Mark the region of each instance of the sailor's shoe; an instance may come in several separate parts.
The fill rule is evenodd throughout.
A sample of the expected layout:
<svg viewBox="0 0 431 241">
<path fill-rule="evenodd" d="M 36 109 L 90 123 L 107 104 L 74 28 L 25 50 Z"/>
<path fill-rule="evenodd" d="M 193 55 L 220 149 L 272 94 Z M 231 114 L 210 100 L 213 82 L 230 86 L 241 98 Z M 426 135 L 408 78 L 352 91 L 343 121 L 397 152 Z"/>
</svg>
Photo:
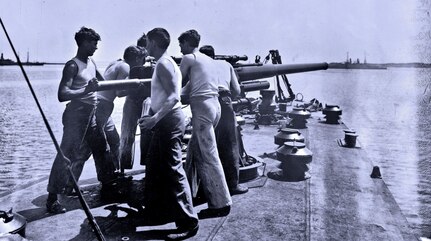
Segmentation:
<svg viewBox="0 0 431 241">
<path fill-rule="evenodd" d="M 243 194 L 247 192 L 248 192 L 248 187 L 240 184 L 239 184 L 234 188 L 230 189 L 229 191 L 231 195 Z"/>
<path fill-rule="evenodd" d="M 184 226 L 179 226 L 177 230 L 178 232 L 179 233 L 174 233 L 167 235 L 166 240 L 182 240 L 187 239 L 196 235 L 198 231 L 199 227 L 199 226 L 197 222 L 193 222 L 188 225 Z"/>
<path fill-rule="evenodd" d="M 48 203 L 47 201 L 46 206 L 47 210 L 49 213 L 56 214 L 64 213 L 66 212 L 66 208 L 65 208 L 60 204 L 58 200 L 55 201 L 51 203 Z"/>
<path fill-rule="evenodd" d="M 202 210 L 198 213 L 198 218 L 201 219 L 214 218 L 218 217 L 222 217 L 226 216 L 230 213 L 231 207 L 229 204 L 228 206 L 227 206 L 220 208 L 209 208 Z"/>
</svg>

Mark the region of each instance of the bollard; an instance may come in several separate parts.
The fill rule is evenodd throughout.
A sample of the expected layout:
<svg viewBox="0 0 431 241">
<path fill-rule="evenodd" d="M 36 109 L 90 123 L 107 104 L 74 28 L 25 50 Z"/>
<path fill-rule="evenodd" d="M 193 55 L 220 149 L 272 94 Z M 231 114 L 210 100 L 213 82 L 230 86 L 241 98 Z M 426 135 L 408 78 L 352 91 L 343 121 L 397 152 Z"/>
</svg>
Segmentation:
<svg viewBox="0 0 431 241">
<path fill-rule="evenodd" d="M 372 172 L 370 176 L 372 178 L 381 179 L 382 177 L 380 170 L 378 166 L 374 166 Z"/>
<path fill-rule="evenodd" d="M 274 100 L 275 90 L 260 90 L 260 93 L 262 97 L 262 101 L 258 107 L 260 115 L 273 115 L 276 107 L 276 103 L 275 105 Z"/>
<path fill-rule="evenodd" d="M 307 179 L 311 177 L 309 172 L 310 168 L 310 164 L 312 160 L 312 152 L 307 148 L 306 148 L 304 143 L 298 142 L 286 142 L 283 146 L 277 149 L 277 160 L 281 161 L 282 172 L 282 176 L 277 178 L 289 181 L 299 181 Z"/>
<path fill-rule="evenodd" d="M 274 137 L 274 143 L 277 145 L 281 146 L 286 142 L 291 142 L 295 141 L 300 142 L 305 142 L 305 139 L 298 130 L 289 128 L 282 128 Z"/>
<path fill-rule="evenodd" d="M 344 143 L 340 138 L 339 142 L 341 146 L 351 148 L 355 148 L 357 145 L 357 140 L 358 134 L 356 134 L 356 131 L 352 129 L 344 129 L 346 130 L 342 130 L 345 132 Z"/>
<path fill-rule="evenodd" d="M 265 89 L 260 91 L 261 96 L 262 100 L 260 104 L 258 106 L 258 113 L 257 113 L 255 118 L 258 123 L 259 124 L 266 125 L 270 125 L 276 121 L 275 113 L 276 105 L 274 101 L 275 90 L 267 90 Z"/>
<path fill-rule="evenodd" d="M 289 124 L 289 127 L 297 129 L 302 129 L 307 128 L 306 126 L 307 120 L 311 115 L 311 113 L 307 110 L 304 108 L 299 108 L 295 107 L 289 113 L 289 118 L 291 118 L 291 120 Z"/>
<path fill-rule="evenodd" d="M 328 105 L 326 104 L 324 109 L 322 111 L 323 114 L 327 116 L 325 116 L 326 119 L 326 123 L 331 124 L 339 124 L 339 120 L 341 115 L 342 115 L 342 111 L 338 105 Z"/>
<path fill-rule="evenodd" d="M 353 148 L 356 146 L 356 140 L 358 136 L 356 133 L 345 133 L 345 140 L 344 138 L 346 146 L 346 147 Z"/>
</svg>

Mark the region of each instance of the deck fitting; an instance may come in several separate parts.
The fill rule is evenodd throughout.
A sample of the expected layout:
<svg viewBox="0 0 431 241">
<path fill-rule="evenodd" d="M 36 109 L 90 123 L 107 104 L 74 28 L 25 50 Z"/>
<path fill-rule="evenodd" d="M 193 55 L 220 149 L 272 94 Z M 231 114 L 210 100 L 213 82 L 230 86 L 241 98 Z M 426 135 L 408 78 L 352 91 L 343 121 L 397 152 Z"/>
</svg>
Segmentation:
<svg viewBox="0 0 431 241">
<path fill-rule="evenodd" d="M 259 105 L 258 107 L 260 115 L 273 115 L 276 107 L 276 105 L 274 101 L 275 90 L 261 90 L 260 93 L 262 97 L 262 101 Z"/>
<path fill-rule="evenodd" d="M 256 114 L 256 118 L 255 118 L 258 123 L 259 124 L 266 125 L 270 125 L 277 121 L 277 117 L 276 119 L 275 114 L 276 105 L 274 101 L 275 90 L 266 90 L 266 89 L 260 91 L 262 101 L 258 106 L 258 114 Z"/>
<path fill-rule="evenodd" d="M 303 129 L 307 128 L 306 126 L 307 120 L 311 115 L 311 113 L 307 110 L 305 108 L 301 108 L 295 107 L 288 114 L 291 119 L 290 124 L 289 122 L 288 127 L 294 128 L 297 129 Z"/>
<path fill-rule="evenodd" d="M 382 179 L 382 174 L 381 176 L 380 168 L 378 166 L 374 166 L 372 172 L 370 176 L 372 178 L 378 179 Z"/>
<path fill-rule="evenodd" d="M 341 115 L 342 115 L 342 111 L 338 105 L 328 105 L 326 104 L 324 109 L 322 111 L 323 114 L 327 116 L 325 116 L 326 119 L 326 123 L 331 124 L 339 124 L 339 120 Z"/>
<path fill-rule="evenodd" d="M 309 172 L 313 153 L 306 147 L 304 143 L 300 142 L 285 142 L 283 146 L 277 149 L 277 160 L 281 162 L 281 172 L 275 172 L 267 176 L 276 180 L 297 181 L 301 181 L 310 178 L 311 176 Z"/>
<path fill-rule="evenodd" d="M 274 143 L 279 146 L 281 146 L 286 142 L 290 141 L 291 142 L 295 141 L 300 142 L 305 142 L 305 139 L 298 130 L 289 128 L 283 128 L 279 130 L 279 132 L 274 137 Z"/>
</svg>

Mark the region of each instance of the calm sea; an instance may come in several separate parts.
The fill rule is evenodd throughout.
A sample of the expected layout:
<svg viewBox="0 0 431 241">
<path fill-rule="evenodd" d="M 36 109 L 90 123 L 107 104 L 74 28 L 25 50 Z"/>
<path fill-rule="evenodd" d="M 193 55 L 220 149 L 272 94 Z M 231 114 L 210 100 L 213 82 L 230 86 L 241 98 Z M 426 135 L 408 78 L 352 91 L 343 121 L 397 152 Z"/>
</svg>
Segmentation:
<svg viewBox="0 0 431 241">
<path fill-rule="evenodd" d="M 431 89 L 430 82 L 431 70 L 425 69 L 394 68 L 386 70 L 332 70 L 295 74 L 288 76 L 295 93 L 299 92 L 303 94 L 305 101 L 315 98 L 323 103 L 339 105 L 343 111 L 342 120 L 351 128 L 357 130 L 362 147 L 372 159 L 373 164 L 380 166 L 383 177 L 415 232 L 419 236 L 427 236 L 431 230 L 431 107 Z M 2 66 L 0 72 L 0 194 L 39 179 L 47 177 L 56 152 L 29 90 L 17 66 Z M 25 68 L 45 113 L 57 138 L 61 140 L 62 130 L 61 117 L 65 104 L 57 101 L 57 89 L 61 74 L 62 66 L 36 66 Z M 113 116 L 119 128 L 121 116 L 122 99 L 117 99 Z"/>
</svg>

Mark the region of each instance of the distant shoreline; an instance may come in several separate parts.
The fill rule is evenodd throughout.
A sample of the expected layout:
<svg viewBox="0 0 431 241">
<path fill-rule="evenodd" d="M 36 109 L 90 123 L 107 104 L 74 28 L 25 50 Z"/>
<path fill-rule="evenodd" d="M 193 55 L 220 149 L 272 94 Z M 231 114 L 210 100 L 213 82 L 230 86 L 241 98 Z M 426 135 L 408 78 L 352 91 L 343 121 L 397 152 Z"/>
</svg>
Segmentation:
<svg viewBox="0 0 431 241">
<path fill-rule="evenodd" d="M 59 63 L 51 62 L 47 62 L 43 64 L 48 65 L 65 65 L 65 63 Z"/>
<path fill-rule="evenodd" d="M 409 63 L 381 63 L 383 64 L 375 63 L 349 63 L 343 62 L 345 63 L 337 62 L 333 62 L 328 64 L 328 68 L 337 69 L 377 69 L 398 68 L 431 68 L 431 64 L 415 62 Z"/>
<path fill-rule="evenodd" d="M 63 65 L 66 63 L 62 63 L 40 62 L 22 62 L 22 65 L 25 66 L 35 66 L 52 65 Z M 15 62 L 1 63 L 0 61 L 0 66 L 15 66 L 19 65 L 19 64 Z"/>
<path fill-rule="evenodd" d="M 350 63 L 332 62 L 328 64 L 328 69 L 376 69 L 399 68 L 431 68 L 431 63 L 422 63 L 418 62 L 404 63 Z M 65 63 L 57 62 L 21 62 L 25 66 L 32 66 L 53 65 L 65 65 Z M 0 66 L 11 66 L 18 65 L 18 63 L 13 61 L 6 61 L 4 62 L 0 61 Z"/>
</svg>

